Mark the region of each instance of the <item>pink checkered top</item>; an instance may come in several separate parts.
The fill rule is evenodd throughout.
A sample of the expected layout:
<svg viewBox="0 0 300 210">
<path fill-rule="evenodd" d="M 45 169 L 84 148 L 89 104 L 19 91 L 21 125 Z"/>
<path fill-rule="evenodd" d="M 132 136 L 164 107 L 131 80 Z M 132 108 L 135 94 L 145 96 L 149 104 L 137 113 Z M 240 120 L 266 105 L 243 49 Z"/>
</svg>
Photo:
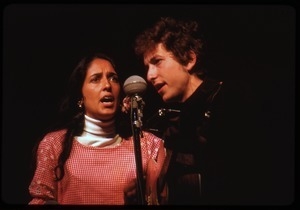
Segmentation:
<svg viewBox="0 0 300 210">
<path fill-rule="evenodd" d="M 54 168 L 57 164 L 58 157 L 62 149 L 62 141 L 66 131 L 61 129 L 60 131 L 52 132 L 46 135 L 40 143 L 37 155 L 37 167 L 33 178 L 29 187 L 29 191 L 32 199 L 28 204 L 44 204 L 46 200 L 52 199 L 56 200 L 59 204 L 65 204 L 80 205 L 84 204 L 101 205 L 120 205 L 124 204 L 124 195 L 123 190 L 127 183 L 136 178 L 136 170 L 134 150 L 133 138 L 123 139 L 120 143 L 110 147 L 96 147 L 83 145 L 74 139 L 72 150 L 70 156 L 65 165 L 65 177 L 60 181 L 55 181 Z M 147 132 L 143 132 L 143 138 L 140 139 L 144 174 L 151 174 L 151 182 L 155 182 L 158 174 L 158 170 L 162 167 L 164 156 L 163 141 L 151 133 Z M 150 167 L 153 172 L 149 171 L 148 165 L 152 165 Z M 153 169 L 153 162 L 155 162 L 155 166 Z"/>
</svg>

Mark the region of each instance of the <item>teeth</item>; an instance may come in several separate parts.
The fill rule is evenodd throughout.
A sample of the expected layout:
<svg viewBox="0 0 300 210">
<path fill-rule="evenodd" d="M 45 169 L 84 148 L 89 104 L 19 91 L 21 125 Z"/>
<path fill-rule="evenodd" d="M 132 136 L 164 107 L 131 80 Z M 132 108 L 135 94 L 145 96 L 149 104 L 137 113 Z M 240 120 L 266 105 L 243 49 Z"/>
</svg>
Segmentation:
<svg viewBox="0 0 300 210">
<path fill-rule="evenodd" d="M 109 102 L 113 101 L 113 97 L 109 96 L 106 96 L 102 98 L 101 101 L 104 102 Z"/>
</svg>

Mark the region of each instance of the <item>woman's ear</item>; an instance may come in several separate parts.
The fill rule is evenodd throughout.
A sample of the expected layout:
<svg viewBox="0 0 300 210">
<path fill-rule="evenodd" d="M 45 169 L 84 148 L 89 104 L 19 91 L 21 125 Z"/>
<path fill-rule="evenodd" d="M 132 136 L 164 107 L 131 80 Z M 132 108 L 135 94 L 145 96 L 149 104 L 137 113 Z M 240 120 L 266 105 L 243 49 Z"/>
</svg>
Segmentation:
<svg viewBox="0 0 300 210">
<path fill-rule="evenodd" d="M 189 53 L 191 60 L 187 63 L 186 68 L 188 71 L 191 71 L 195 65 L 197 60 L 197 57 L 194 51 L 190 51 Z"/>
</svg>

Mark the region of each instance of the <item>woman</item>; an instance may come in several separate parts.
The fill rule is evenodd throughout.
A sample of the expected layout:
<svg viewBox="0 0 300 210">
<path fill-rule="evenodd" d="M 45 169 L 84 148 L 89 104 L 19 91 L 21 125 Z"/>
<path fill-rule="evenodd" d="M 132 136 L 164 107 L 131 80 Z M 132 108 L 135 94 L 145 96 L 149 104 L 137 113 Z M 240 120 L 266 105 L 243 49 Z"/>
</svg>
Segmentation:
<svg viewBox="0 0 300 210">
<path fill-rule="evenodd" d="M 114 62 L 104 54 L 95 54 L 87 56 L 81 60 L 71 75 L 65 101 L 61 105 L 60 123 L 44 136 L 38 146 L 36 156 L 36 169 L 29 188 L 32 199 L 28 204 L 51 204 L 49 203 L 79 205 L 83 204 L 106 205 L 122 205 L 134 200 L 135 191 L 136 169 L 133 139 L 131 133 L 129 120 L 125 123 L 120 107 L 121 87 L 115 68 Z M 143 172 L 146 177 L 146 183 L 145 198 L 149 204 L 156 204 L 156 179 L 163 162 L 165 154 L 162 140 L 150 133 L 144 131 L 140 140 L 142 157 Z"/>
</svg>

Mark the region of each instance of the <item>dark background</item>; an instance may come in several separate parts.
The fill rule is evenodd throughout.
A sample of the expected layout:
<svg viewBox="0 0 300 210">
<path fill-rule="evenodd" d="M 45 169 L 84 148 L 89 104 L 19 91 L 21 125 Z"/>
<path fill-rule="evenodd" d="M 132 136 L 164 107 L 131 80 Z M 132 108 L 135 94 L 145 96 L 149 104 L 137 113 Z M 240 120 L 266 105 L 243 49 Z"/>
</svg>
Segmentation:
<svg viewBox="0 0 300 210">
<path fill-rule="evenodd" d="M 264 135 L 257 137 L 267 145 L 265 156 L 268 161 L 267 167 L 269 172 L 268 191 L 265 196 L 252 204 L 275 205 L 290 205 L 294 202 L 295 174 L 295 34 L 296 11 L 293 7 L 285 5 L 211 5 L 189 4 L 171 5 L 106 4 L 62 4 L 52 5 L 17 4 L 8 6 L 3 9 L 3 109 L 1 153 L 1 201 L 5 204 L 26 204 L 31 200 L 27 190 L 34 172 L 31 167 L 32 149 L 45 128 L 52 122 L 56 115 L 58 104 L 63 92 L 67 78 L 81 57 L 91 51 L 100 51 L 110 53 L 117 62 L 119 71 L 123 80 L 132 75 L 145 75 L 142 65 L 133 53 L 133 45 L 135 36 L 144 29 L 152 24 L 161 16 L 171 16 L 199 21 L 205 43 L 205 64 L 213 76 L 224 78 L 235 78 L 244 80 L 252 88 L 260 106 Z M 162 101 L 149 85 L 145 97 L 144 119 L 150 118 L 162 105 Z"/>
</svg>

